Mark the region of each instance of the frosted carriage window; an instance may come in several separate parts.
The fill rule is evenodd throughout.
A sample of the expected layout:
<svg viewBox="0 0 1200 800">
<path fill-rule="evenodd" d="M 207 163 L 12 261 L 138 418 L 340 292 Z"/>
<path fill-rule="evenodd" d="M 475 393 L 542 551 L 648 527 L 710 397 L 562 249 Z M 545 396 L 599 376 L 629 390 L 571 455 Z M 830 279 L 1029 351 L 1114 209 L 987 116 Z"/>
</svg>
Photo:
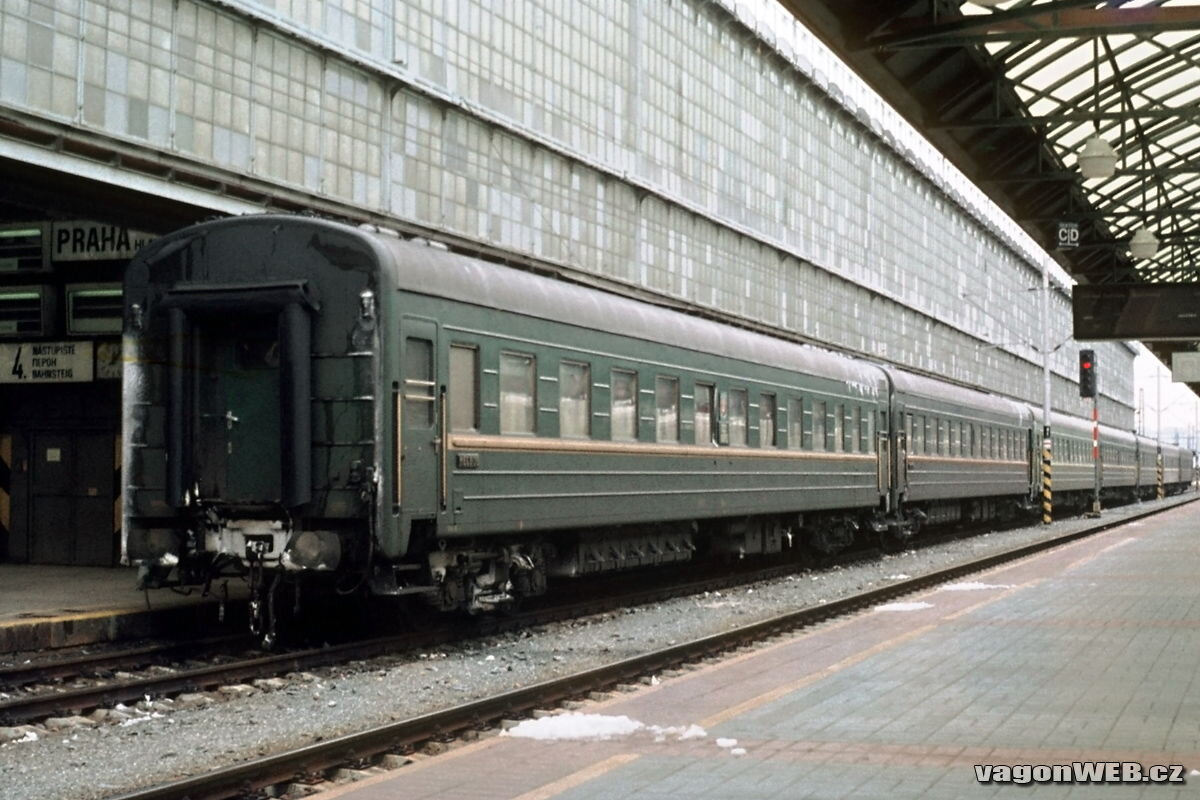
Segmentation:
<svg viewBox="0 0 1200 800">
<path fill-rule="evenodd" d="M 714 403 L 714 388 L 711 384 L 697 383 L 695 387 L 694 398 L 694 444 L 710 444 L 714 441 L 712 423 L 712 411 Z"/>
<path fill-rule="evenodd" d="M 408 337 L 406 341 L 405 354 L 405 379 L 404 400 L 405 426 L 409 428 L 426 428 L 434 425 L 434 388 L 432 350 L 432 341 L 425 339 Z"/>
<path fill-rule="evenodd" d="M 818 401 L 813 403 L 812 420 L 812 449 L 816 451 L 823 451 L 827 449 L 826 434 L 826 405 L 825 401 Z"/>
<path fill-rule="evenodd" d="M 561 361 L 559 371 L 559 405 L 560 437 L 588 437 L 590 433 L 590 366 L 584 362 Z"/>
<path fill-rule="evenodd" d="M 789 398 L 788 403 L 788 449 L 801 449 L 803 440 L 803 413 L 802 400 L 798 398 Z"/>
<path fill-rule="evenodd" d="M 657 376 L 655 382 L 655 401 L 656 441 L 673 443 L 679 441 L 679 383 L 677 378 L 671 377 Z"/>
<path fill-rule="evenodd" d="M 500 368 L 499 372 L 500 384 L 500 434 L 526 434 L 535 432 L 536 415 L 535 376 L 536 361 L 531 355 L 516 353 L 502 352 L 500 356 Z"/>
<path fill-rule="evenodd" d="M 844 448 L 843 438 L 844 434 L 844 422 L 845 416 L 844 407 L 841 403 L 834 406 L 832 441 L 830 449 L 836 452 L 842 452 Z"/>
<path fill-rule="evenodd" d="M 610 415 L 612 438 L 616 440 L 636 440 L 638 431 L 638 415 L 637 411 L 638 389 L 637 374 L 628 370 L 614 369 L 611 374 L 611 400 Z"/>
<path fill-rule="evenodd" d="M 729 391 L 728 421 L 729 433 L 729 445 L 734 446 L 745 446 L 747 442 L 747 391 L 743 389 L 734 389 Z"/>
<path fill-rule="evenodd" d="M 458 431 L 478 431 L 478 352 L 475 347 L 463 345 L 452 345 L 450 349 L 450 381 L 449 392 L 451 429 Z"/>
<path fill-rule="evenodd" d="M 759 413 L 759 439 L 761 447 L 774 447 L 776 443 L 776 398 L 774 394 L 765 393 L 760 396 Z"/>
</svg>

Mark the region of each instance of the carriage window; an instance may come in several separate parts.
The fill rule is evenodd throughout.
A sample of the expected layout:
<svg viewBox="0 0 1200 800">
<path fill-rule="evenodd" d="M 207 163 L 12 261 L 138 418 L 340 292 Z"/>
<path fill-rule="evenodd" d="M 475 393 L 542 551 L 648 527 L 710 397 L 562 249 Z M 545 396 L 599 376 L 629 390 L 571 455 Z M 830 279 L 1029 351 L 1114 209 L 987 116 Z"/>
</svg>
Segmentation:
<svg viewBox="0 0 1200 800">
<path fill-rule="evenodd" d="M 656 440 L 660 442 L 679 442 L 679 383 L 677 378 L 671 377 L 657 376 L 655 382 L 655 402 Z"/>
<path fill-rule="evenodd" d="M 857 406 L 846 409 L 844 420 L 844 450 L 847 452 L 857 452 L 857 447 L 858 430 L 860 410 Z"/>
<path fill-rule="evenodd" d="M 728 413 L 729 435 L 729 445 L 734 446 L 745 446 L 747 442 L 747 416 L 748 398 L 747 391 L 743 389 L 733 389 L 728 392 L 729 402 Z"/>
<path fill-rule="evenodd" d="M 451 429 L 458 431 L 478 431 L 478 352 L 475 347 L 463 345 L 450 345 L 450 363 L 449 408 Z"/>
<path fill-rule="evenodd" d="M 636 373 L 627 370 L 615 369 L 611 373 L 611 401 L 610 414 L 612 436 L 613 440 L 638 440 L 638 377 Z"/>
<path fill-rule="evenodd" d="M 927 454 L 935 454 L 937 451 L 937 422 L 935 418 L 926 415 L 925 420 L 925 431 L 924 452 Z"/>
<path fill-rule="evenodd" d="M 774 394 L 765 393 L 760 396 L 759 413 L 759 441 L 761 447 L 774 447 L 776 443 L 776 398 Z"/>
<path fill-rule="evenodd" d="M 873 426 L 873 414 L 869 411 L 863 413 L 860 408 L 855 408 L 855 416 L 859 419 L 860 441 L 860 452 L 869 453 L 874 451 Z"/>
<path fill-rule="evenodd" d="M 590 405 L 590 368 L 588 364 L 562 360 L 559 367 L 559 409 L 560 437 L 588 437 L 590 433 L 591 410 Z"/>
<path fill-rule="evenodd" d="M 910 413 L 905 414 L 904 429 L 907 435 L 907 442 L 910 449 L 915 447 L 916 439 L 915 440 L 914 416 Z"/>
<path fill-rule="evenodd" d="M 826 405 L 825 401 L 813 402 L 812 421 L 812 449 L 816 451 L 822 451 L 826 450 Z"/>
<path fill-rule="evenodd" d="M 405 426 L 411 428 L 426 428 L 434 425 L 434 390 L 432 348 L 432 341 L 425 339 L 408 337 L 405 342 L 405 367 L 404 410 Z"/>
<path fill-rule="evenodd" d="M 536 361 L 531 355 L 503 352 L 500 356 L 499 378 L 500 382 L 500 434 L 521 433 L 534 433 L 536 421 Z"/>
<path fill-rule="evenodd" d="M 693 427 L 695 444 L 710 444 L 716 440 L 713 435 L 712 416 L 712 411 L 714 403 L 714 388 L 711 384 L 696 383 L 694 393 L 694 408 Z"/>
<path fill-rule="evenodd" d="M 980 441 L 981 455 L 985 458 L 991 457 L 991 446 L 990 429 L 986 426 L 981 426 L 980 431 Z"/>
<path fill-rule="evenodd" d="M 803 407 L 802 400 L 798 398 L 792 398 L 788 400 L 788 445 L 789 449 L 801 449 L 803 440 Z"/>
<path fill-rule="evenodd" d="M 912 434 L 909 440 L 909 450 L 913 453 L 923 453 L 925 444 L 924 419 L 922 415 L 913 416 Z"/>
<path fill-rule="evenodd" d="M 829 432 L 831 441 L 828 444 L 828 449 L 835 452 L 840 452 L 843 450 L 844 412 L 844 407 L 840 404 L 836 404 L 833 408 L 832 431 Z"/>
</svg>

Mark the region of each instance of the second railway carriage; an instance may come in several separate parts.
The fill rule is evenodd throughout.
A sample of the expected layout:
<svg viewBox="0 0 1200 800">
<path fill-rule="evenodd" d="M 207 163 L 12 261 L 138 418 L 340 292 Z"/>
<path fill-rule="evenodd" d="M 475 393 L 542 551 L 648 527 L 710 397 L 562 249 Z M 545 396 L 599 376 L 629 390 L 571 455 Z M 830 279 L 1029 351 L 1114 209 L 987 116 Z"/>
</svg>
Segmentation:
<svg viewBox="0 0 1200 800">
<path fill-rule="evenodd" d="M 925 377 L 890 369 L 894 384 L 893 406 L 898 429 L 904 434 L 901 443 L 905 466 L 899 478 L 905 503 L 920 511 L 920 517 L 932 523 L 1003 517 L 1032 506 L 1030 439 L 1032 413 L 1025 404 Z"/>
</svg>

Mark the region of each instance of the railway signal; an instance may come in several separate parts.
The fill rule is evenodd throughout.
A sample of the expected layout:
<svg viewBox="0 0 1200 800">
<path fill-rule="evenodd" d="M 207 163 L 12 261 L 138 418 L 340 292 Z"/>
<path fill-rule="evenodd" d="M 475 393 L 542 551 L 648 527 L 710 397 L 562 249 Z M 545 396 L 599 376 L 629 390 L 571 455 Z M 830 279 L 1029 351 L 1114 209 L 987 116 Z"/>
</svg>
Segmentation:
<svg viewBox="0 0 1200 800">
<path fill-rule="evenodd" d="M 1097 378 L 1095 368 L 1095 357 L 1094 350 L 1086 349 L 1079 352 L 1079 389 L 1081 398 L 1093 398 L 1097 396 Z"/>
</svg>

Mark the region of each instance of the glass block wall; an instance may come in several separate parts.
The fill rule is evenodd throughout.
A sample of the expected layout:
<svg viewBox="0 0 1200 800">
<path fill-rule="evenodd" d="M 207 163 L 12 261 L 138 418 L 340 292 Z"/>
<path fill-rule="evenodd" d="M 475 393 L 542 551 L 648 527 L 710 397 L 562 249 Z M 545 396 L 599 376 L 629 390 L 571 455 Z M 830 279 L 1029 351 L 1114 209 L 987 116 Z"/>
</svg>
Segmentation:
<svg viewBox="0 0 1200 800">
<path fill-rule="evenodd" d="M 1043 265 L 1065 286 L 1061 270 L 825 48 L 770 0 L 318 0 L 177 0 L 0 0 L 0 103 L 40 118 L 276 185 L 296 189 L 657 293 L 809 339 L 1040 403 L 1042 389 L 1039 291 Z M 1051 335 L 1055 407 L 1085 414 L 1074 385 L 1077 345 L 1070 341 L 1069 296 L 1061 289 L 1053 294 Z M 1126 428 L 1133 425 L 1132 353 L 1118 344 L 1101 344 L 1103 418 Z"/>
</svg>

